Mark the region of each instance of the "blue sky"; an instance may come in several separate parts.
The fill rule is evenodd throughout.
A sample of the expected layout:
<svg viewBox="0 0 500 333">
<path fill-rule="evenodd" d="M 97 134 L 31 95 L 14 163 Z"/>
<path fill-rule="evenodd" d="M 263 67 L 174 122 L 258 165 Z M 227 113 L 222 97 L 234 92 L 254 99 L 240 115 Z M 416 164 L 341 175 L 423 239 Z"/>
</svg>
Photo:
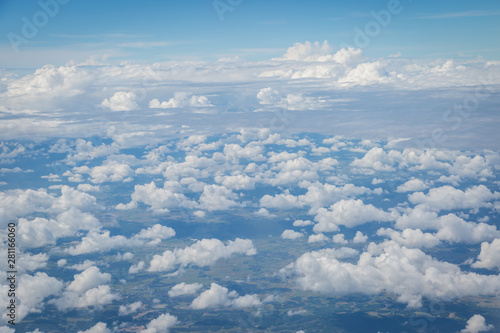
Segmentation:
<svg viewBox="0 0 500 333">
<path fill-rule="evenodd" d="M 222 13 L 224 20 L 220 19 L 212 1 L 195 0 L 185 1 L 73 1 L 60 6 L 58 14 L 48 18 L 48 23 L 40 27 L 35 36 L 28 38 L 29 42 L 21 44 L 19 50 L 26 55 L 13 53 L 7 36 L 9 32 L 22 36 L 23 16 L 33 23 L 33 16 L 42 10 L 38 2 L 1 1 L 0 6 L 0 23 L 2 67 L 37 66 L 50 59 L 57 65 L 72 59 L 82 61 L 90 56 L 108 55 L 108 59 L 118 62 L 124 60 L 143 60 L 148 62 L 182 58 L 213 59 L 236 56 L 249 59 L 268 59 L 282 54 L 285 49 L 296 42 L 328 40 L 334 47 L 353 44 L 356 26 L 363 31 L 374 19 L 369 13 L 387 9 L 389 1 L 357 1 L 353 2 L 307 1 L 233 1 L 232 9 Z M 473 57 L 482 56 L 486 59 L 498 59 L 500 44 L 499 38 L 491 38 L 500 32 L 500 4 L 496 1 L 414 1 L 404 0 L 400 2 L 401 13 L 391 15 L 390 23 L 371 39 L 370 44 L 363 49 L 367 56 L 382 57 L 399 52 L 405 57 Z M 38 52 L 39 56 L 29 56 L 33 52 Z M 227 0 L 220 1 L 227 4 Z"/>
</svg>

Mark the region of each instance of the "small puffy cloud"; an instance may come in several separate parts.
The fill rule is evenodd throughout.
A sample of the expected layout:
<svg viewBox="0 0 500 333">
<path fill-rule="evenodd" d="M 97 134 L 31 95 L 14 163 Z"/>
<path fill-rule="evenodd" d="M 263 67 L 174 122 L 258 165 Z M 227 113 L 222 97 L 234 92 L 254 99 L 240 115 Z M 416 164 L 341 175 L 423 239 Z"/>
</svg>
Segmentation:
<svg viewBox="0 0 500 333">
<path fill-rule="evenodd" d="M 382 228 L 377 231 L 377 235 L 382 236 L 387 236 L 398 243 L 405 246 L 410 248 L 414 247 L 419 248 L 431 248 L 436 246 L 440 243 L 440 239 L 434 235 L 429 233 L 424 233 L 419 229 L 406 229 L 401 232 L 396 231 L 392 229 L 386 229 Z"/>
<path fill-rule="evenodd" d="M 154 255 L 150 263 L 149 271 L 153 272 L 160 271 L 169 271 L 174 269 L 177 265 L 186 266 L 190 265 L 207 266 L 214 264 L 218 260 L 222 258 L 228 258 L 233 254 L 238 253 L 250 256 L 256 254 L 256 250 L 251 240 L 237 238 L 233 241 L 229 241 L 226 245 L 217 239 L 203 239 L 198 241 L 192 245 L 184 248 L 178 248 L 173 251 L 167 250 L 161 255 Z"/>
<path fill-rule="evenodd" d="M 168 291 L 168 295 L 171 297 L 176 297 L 186 295 L 192 295 L 198 292 L 203 286 L 202 284 L 198 283 L 187 284 L 183 282 L 174 286 Z"/>
<path fill-rule="evenodd" d="M 500 270 L 500 238 L 498 238 L 489 243 L 484 241 L 481 245 L 481 251 L 478 257 L 476 262 L 472 264 L 472 267 L 492 269 L 496 268 L 496 269 Z"/>
<path fill-rule="evenodd" d="M 143 303 L 140 301 L 135 302 L 130 304 L 121 305 L 119 308 L 119 315 L 122 316 L 129 315 L 138 311 L 138 309 L 142 307 Z"/>
<path fill-rule="evenodd" d="M 72 255 L 78 255 L 97 252 L 105 252 L 117 248 L 132 246 L 138 246 L 143 245 L 143 241 L 137 239 L 131 238 L 129 239 L 121 235 L 110 236 L 110 231 L 106 230 L 102 232 L 92 231 L 87 234 L 78 245 L 70 247 L 64 251 Z"/>
<path fill-rule="evenodd" d="M 161 102 L 157 99 L 154 99 L 149 102 L 149 108 L 160 108 L 164 109 L 181 108 L 185 108 L 190 107 L 194 108 L 209 107 L 213 106 L 209 99 L 205 96 L 194 95 L 190 93 L 182 92 L 176 92 L 173 97 L 166 101 Z"/>
<path fill-rule="evenodd" d="M 52 300 L 48 303 L 54 303 L 60 311 L 68 309 L 89 307 L 91 306 L 99 308 L 105 305 L 109 304 L 115 300 L 120 299 L 120 295 L 112 293 L 110 287 L 107 285 L 99 285 L 98 287 L 87 290 L 83 294 L 78 292 L 72 291 L 65 291 L 60 298 Z"/>
<path fill-rule="evenodd" d="M 357 231 L 354 238 L 353 239 L 353 243 L 364 243 L 368 240 L 368 236 L 364 235 L 361 231 Z"/>
<path fill-rule="evenodd" d="M 111 281 L 111 275 L 108 273 L 101 273 L 98 267 L 93 266 L 88 268 L 81 273 L 74 275 L 74 280 L 70 283 L 66 289 L 70 291 L 74 291 L 82 293 L 90 289 L 98 286 L 103 285 Z"/>
<path fill-rule="evenodd" d="M 308 41 L 304 43 L 296 43 L 292 46 L 288 48 L 287 52 L 284 54 L 282 58 L 274 59 L 275 60 L 281 60 L 304 61 L 319 61 L 322 57 L 326 57 L 332 53 L 333 49 L 326 40 L 321 44 L 317 42 L 312 43 Z"/>
<path fill-rule="evenodd" d="M 391 214 L 377 208 L 370 204 L 366 206 L 361 199 L 357 200 L 352 199 L 348 200 L 342 200 L 330 206 L 329 210 L 324 208 L 319 208 L 314 220 L 318 222 L 313 229 L 316 232 L 320 232 L 337 231 L 339 225 L 344 225 L 348 227 L 352 227 L 369 222 L 376 221 L 384 222 L 393 220 Z"/>
<path fill-rule="evenodd" d="M 397 187 L 396 192 L 400 193 L 411 192 L 421 191 L 427 189 L 428 187 L 424 182 L 419 179 L 412 178 L 414 179 L 409 180 L 403 184 Z"/>
<path fill-rule="evenodd" d="M 24 274 L 19 277 L 16 294 L 19 300 L 19 304 L 17 310 L 17 314 L 16 321 L 21 321 L 27 314 L 34 312 L 40 312 L 43 307 L 43 300 L 52 295 L 57 295 L 63 288 L 63 283 L 55 278 L 48 276 L 46 273 L 38 272 L 33 276 L 26 274 Z"/>
<path fill-rule="evenodd" d="M 131 274 L 135 274 L 144 269 L 145 262 L 141 260 L 136 264 L 132 265 L 129 269 L 128 273 Z"/>
<path fill-rule="evenodd" d="M 417 192 L 409 195 L 409 200 L 411 203 L 420 205 L 426 210 L 438 212 L 442 210 L 467 209 L 477 209 L 483 207 L 491 207 L 492 205 L 489 201 L 500 199 L 500 192 L 493 192 L 483 185 L 474 186 L 469 188 L 464 191 L 455 188 L 447 185 L 437 188 L 431 188 L 426 195 L 422 192 Z"/>
<path fill-rule="evenodd" d="M 366 153 L 364 157 L 360 159 L 355 159 L 350 165 L 354 167 L 376 171 L 381 171 L 386 172 L 395 171 L 395 164 L 401 161 L 402 159 L 401 153 L 394 150 L 392 150 L 387 153 L 381 148 L 375 147 Z"/>
<path fill-rule="evenodd" d="M 169 314 L 170 313 L 166 313 L 161 315 L 157 318 L 152 320 L 147 324 L 146 329 L 140 331 L 140 333 L 168 333 L 169 329 L 179 323 L 178 319 L 174 316 Z"/>
<path fill-rule="evenodd" d="M 289 94 L 288 93 L 286 97 L 282 97 L 280 93 L 270 87 L 266 88 L 263 88 L 258 92 L 257 97 L 260 105 L 270 106 L 274 108 L 283 108 L 289 110 L 303 111 L 304 110 L 314 110 L 325 107 L 327 105 L 325 100 L 315 97 L 308 97 L 301 94 Z"/>
<path fill-rule="evenodd" d="M 308 239 L 308 243 L 313 243 L 326 242 L 330 239 L 327 236 L 321 233 L 317 233 L 319 234 L 314 234 L 309 236 Z"/>
<path fill-rule="evenodd" d="M 168 239 L 173 237 L 177 234 L 175 232 L 172 228 L 165 226 L 163 226 L 159 224 L 155 224 L 155 225 L 149 228 L 141 230 L 138 234 L 134 235 L 134 238 L 141 239 Z"/>
<path fill-rule="evenodd" d="M 216 185 L 206 185 L 199 199 L 200 205 L 202 208 L 210 211 L 219 210 L 226 210 L 234 206 L 238 205 L 237 201 L 238 197 L 234 192 L 224 186 Z"/>
<path fill-rule="evenodd" d="M 312 221 L 308 220 L 296 220 L 293 222 L 293 226 L 298 227 L 302 227 L 311 225 L 315 224 Z"/>
<path fill-rule="evenodd" d="M 273 218 L 277 216 L 275 214 L 271 214 L 268 210 L 264 208 L 261 208 L 253 214 L 259 217 L 268 218 Z"/>
<path fill-rule="evenodd" d="M 336 234 L 332 236 L 332 242 L 334 243 L 344 245 L 349 243 L 347 242 L 349 241 L 345 240 L 345 235 L 343 234 Z"/>
<path fill-rule="evenodd" d="M 223 307 L 245 308 L 258 306 L 263 304 L 257 295 L 250 295 L 240 296 L 234 291 L 229 292 L 227 288 L 221 286 L 215 283 L 212 283 L 210 288 L 202 293 L 192 301 L 190 307 L 194 309 L 201 309 Z"/>
<path fill-rule="evenodd" d="M 113 332 L 109 329 L 107 327 L 106 323 L 100 322 L 98 323 L 89 329 L 84 331 L 78 331 L 78 333 L 111 333 Z"/>
<path fill-rule="evenodd" d="M 95 265 L 95 262 L 90 260 L 85 260 L 83 263 L 77 264 L 70 266 L 68 266 L 68 268 L 73 269 L 80 271 L 83 271 Z"/>
<path fill-rule="evenodd" d="M 101 104 L 101 107 L 109 109 L 112 111 L 127 111 L 136 110 L 140 108 L 136 101 L 136 97 L 135 93 L 131 92 L 121 91 L 117 91 L 112 97 L 108 99 L 104 99 Z"/>
<path fill-rule="evenodd" d="M 302 233 L 294 231 L 295 230 L 286 229 L 288 230 L 283 231 L 282 235 L 281 233 L 281 238 L 284 239 L 288 239 L 292 240 L 300 238 L 304 236 Z"/>
<path fill-rule="evenodd" d="M 478 314 L 472 316 L 467 322 L 466 328 L 463 329 L 459 332 L 464 333 L 475 333 L 491 331 L 495 327 L 492 325 L 487 325 L 484 317 Z"/>
</svg>

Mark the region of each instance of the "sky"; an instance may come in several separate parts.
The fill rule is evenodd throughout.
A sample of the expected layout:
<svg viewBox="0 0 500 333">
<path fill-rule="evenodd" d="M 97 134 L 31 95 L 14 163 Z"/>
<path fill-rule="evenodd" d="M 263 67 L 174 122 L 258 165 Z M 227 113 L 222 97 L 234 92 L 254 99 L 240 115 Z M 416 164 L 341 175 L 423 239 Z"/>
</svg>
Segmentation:
<svg viewBox="0 0 500 333">
<path fill-rule="evenodd" d="M 399 53 L 406 57 L 459 57 L 472 58 L 480 56 L 490 60 L 498 59 L 500 43 L 494 36 L 500 31 L 500 5 L 495 1 L 412 1 L 404 0 L 400 2 L 380 1 L 233 1 L 233 5 L 223 1 L 190 0 L 186 1 L 66 1 L 56 7 L 48 6 L 51 16 L 39 15 L 43 7 L 37 2 L 2 1 L 0 5 L 0 25 L 2 64 L 8 67 L 31 67 L 49 63 L 60 65 L 70 58 L 76 61 L 82 61 L 90 56 L 105 57 L 114 62 L 135 60 L 148 62 L 183 58 L 202 59 L 214 59 L 237 56 L 247 59 L 265 59 L 279 55 L 290 45 L 296 42 L 328 40 L 333 46 L 354 45 L 358 29 L 365 32 L 375 18 L 371 13 L 379 14 L 391 5 L 395 8 L 389 17 L 381 15 L 384 26 L 378 31 L 373 27 L 375 35 L 364 48 L 368 56 L 381 57 Z M 24 18 L 30 23 L 38 22 L 40 26 L 36 33 L 19 46 L 20 52 L 13 52 L 8 33 L 23 37 Z"/>
<path fill-rule="evenodd" d="M 9 295 L 8 260 L 0 259 L 0 331 L 106 333 L 137 331 L 144 333 L 225 331 L 348 332 L 492 332 L 500 328 L 500 112 L 500 5 L 498 1 L 252 1 L 248 0 L 118 1 L 41 0 L 37 1 L 0 1 L 0 257 L 13 247 L 7 236 L 15 231 L 16 243 L 16 296 Z M 16 326 L 9 322 L 6 304 L 16 303 Z"/>
</svg>

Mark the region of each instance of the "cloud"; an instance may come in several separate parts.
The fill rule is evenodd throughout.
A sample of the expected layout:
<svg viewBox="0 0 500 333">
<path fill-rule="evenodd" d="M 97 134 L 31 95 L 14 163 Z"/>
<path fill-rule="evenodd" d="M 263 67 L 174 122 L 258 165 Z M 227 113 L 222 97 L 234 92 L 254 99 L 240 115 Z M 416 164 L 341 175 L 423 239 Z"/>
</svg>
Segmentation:
<svg viewBox="0 0 500 333">
<path fill-rule="evenodd" d="M 34 312 L 40 312 L 43 308 L 43 300 L 49 296 L 56 295 L 63 289 L 63 283 L 55 278 L 49 276 L 45 273 L 41 272 L 37 272 L 34 276 L 24 274 L 19 277 L 19 280 L 16 294 L 19 299 L 19 303 L 16 313 L 16 321 L 19 322 L 27 315 Z M 6 291 L 4 295 L 8 295 Z"/>
<path fill-rule="evenodd" d="M 138 311 L 143 305 L 144 304 L 140 301 L 139 301 L 132 303 L 128 304 L 120 305 L 119 310 L 119 315 L 122 316 L 129 315 Z"/>
<path fill-rule="evenodd" d="M 368 251 L 363 253 L 356 264 L 339 261 L 338 252 L 332 249 L 326 249 L 314 252 L 307 252 L 297 259 L 295 263 L 287 267 L 285 271 L 292 270 L 297 276 L 297 284 L 304 289 L 329 294 L 342 294 L 361 293 L 372 295 L 386 292 L 397 295 L 398 302 L 405 303 L 410 307 L 421 307 L 423 297 L 433 300 L 449 300 L 466 296 L 497 293 L 500 289 L 500 281 L 497 276 L 484 275 L 462 272 L 457 265 L 436 260 L 418 249 L 410 249 L 395 242 L 389 241 L 378 245 L 370 244 Z"/>
<path fill-rule="evenodd" d="M 141 330 L 140 333 L 168 333 L 169 329 L 179 323 L 178 319 L 174 316 L 169 314 L 170 313 L 166 313 L 161 315 L 147 324 L 147 326 L 145 330 Z"/>
<path fill-rule="evenodd" d="M 361 231 L 357 231 L 354 238 L 353 239 L 353 243 L 357 244 L 358 243 L 364 243 L 368 240 L 368 236 L 364 235 Z"/>
<path fill-rule="evenodd" d="M 167 250 L 161 255 L 154 255 L 151 261 L 148 271 L 153 272 L 173 270 L 177 265 L 185 266 L 192 265 L 196 265 L 202 267 L 214 264 L 217 260 L 230 257 L 233 254 L 238 253 L 250 256 L 256 254 L 256 250 L 251 240 L 237 238 L 233 241 L 229 241 L 226 245 L 217 239 L 203 239 L 196 242 L 191 246 L 183 248 L 178 248 L 173 251 Z"/>
<path fill-rule="evenodd" d="M 168 239 L 173 237 L 176 235 L 175 230 L 169 227 L 160 225 L 161 224 L 156 224 L 151 227 L 146 229 L 141 230 L 138 234 L 134 235 L 134 238 L 141 239 Z"/>
<path fill-rule="evenodd" d="M 431 248 L 436 246 L 440 244 L 440 239 L 434 235 L 429 233 L 424 233 L 419 229 L 406 229 L 401 232 L 396 231 L 392 229 L 386 229 L 382 228 L 377 231 L 377 235 L 382 236 L 389 236 L 391 240 L 396 242 L 409 248 Z"/>
<path fill-rule="evenodd" d="M 176 92 L 174 96 L 167 101 L 160 102 L 158 99 L 154 99 L 149 102 L 149 108 L 160 108 L 164 109 L 181 108 L 186 108 L 191 107 L 191 108 L 214 107 L 210 101 L 206 96 L 202 96 L 194 95 L 190 93 L 182 92 Z"/>
<path fill-rule="evenodd" d="M 481 245 L 481 251 L 478 257 L 476 262 L 472 264 L 472 267 L 479 268 L 483 268 L 492 269 L 496 268 L 500 271 L 500 238 L 497 238 L 490 243 L 484 242 Z"/>
<path fill-rule="evenodd" d="M 206 185 L 199 199 L 200 204 L 201 208 L 211 211 L 220 210 L 227 210 L 235 206 L 239 205 L 237 201 L 238 196 L 229 189 L 224 186 L 217 185 Z"/>
<path fill-rule="evenodd" d="M 129 92 L 123 91 L 117 91 L 112 97 L 108 99 L 104 99 L 101 103 L 101 107 L 106 108 L 112 111 L 129 111 L 136 110 L 140 108 L 136 101 L 137 96 L 134 92 L 130 91 Z"/>
<path fill-rule="evenodd" d="M 304 236 L 302 233 L 294 231 L 295 230 L 286 229 L 288 230 L 283 231 L 281 235 L 281 238 L 284 239 L 288 239 L 292 240 L 300 238 Z"/>
<path fill-rule="evenodd" d="M 281 108 L 295 111 L 314 110 L 326 107 L 327 105 L 325 100 L 320 98 L 314 97 L 307 97 L 300 93 L 298 94 L 287 94 L 286 97 L 282 97 L 280 93 L 270 87 L 262 88 L 257 94 L 257 99 L 259 100 L 259 104 L 276 108 Z M 260 109 L 256 111 L 261 111 Z"/>
<path fill-rule="evenodd" d="M 55 304 L 57 308 L 61 311 L 69 309 L 78 308 L 84 308 L 92 306 L 98 308 L 102 308 L 102 306 L 112 303 L 115 300 L 119 300 L 121 296 L 112 293 L 110 287 L 107 285 L 100 285 L 95 288 L 89 289 L 82 293 L 77 292 L 73 291 L 65 291 L 60 298 L 49 301 L 49 303 Z"/>
<path fill-rule="evenodd" d="M 111 279 L 111 275 L 108 273 L 101 273 L 98 267 L 93 266 L 86 269 L 86 270 L 79 274 L 74 275 L 74 280 L 67 286 L 66 290 L 82 293 L 92 288 L 108 283 Z"/>
<path fill-rule="evenodd" d="M 400 193 L 411 192 L 421 191 L 427 189 L 428 187 L 424 182 L 419 179 L 414 178 L 409 180 L 403 184 L 397 187 L 396 192 Z"/>
<path fill-rule="evenodd" d="M 480 315 L 477 314 L 473 316 L 467 321 L 467 327 L 463 329 L 459 332 L 464 333 L 476 333 L 490 331 L 495 328 L 494 327 L 493 325 L 486 325 L 486 321 L 484 317 Z"/>
<path fill-rule="evenodd" d="M 84 331 L 78 331 L 78 333 L 109 333 L 113 332 L 109 329 L 107 327 L 106 323 L 100 322 L 98 323 L 89 329 Z"/>
<path fill-rule="evenodd" d="M 308 239 L 308 243 L 317 243 L 328 242 L 329 238 L 325 235 L 321 233 L 317 233 L 319 234 L 314 234 L 309 236 Z"/>
<path fill-rule="evenodd" d="M 337 231 L 340 224 L 350 228 L 369 222 L 375 221 L 382 222 L 394 220 L 391 214 L 377 208 L 370 204 L 369 205 L 365 205 L 362 200 L 348 199 L 350 200 L 341 200 L 330 206 L 329 210 L 324 208 L 319 208 L 314 220 L 318 222 L 313 229 L 316 232 L 320 232 Z"/>
<path fill-rule="evenodd" d="M 192 295 L 198 292 L 198 290 L 202 288 L 203 286 L 202 284 L 198 283 L 187 284 L 184 282 L 181 283 L 176 285 L 171 288 L 168 292 L 169 297 L 176 297 L 186 295 Z"/>
<path fill-rule="evenodd" d="M 212 283 L 210 288 L 202 293 L 192 301 L 190 307 L 197 310 L 210 308 L 225 307 L 243 308 L 260 306 L 262 303 L 258 296 L 253 294 L 251 295 L 240 296 L 234 291 L 229 292 L 227 288 L 221 286 L 215 283 Z"/>
<path fill-rule="evenodd" d="M 81 241 L 78 245 L 69 247 L 64 251 L 72 255 L 78 255 L 97 252 L 105 252 L 117 248 L 133 246 L 140 246 L 144 244 L 141 240 L 133 238 L 129 239 L 122 235 L 110 236 L 110 231 L 106 230 L 102 232 L 93 231 L 89 232 Z"/>
<path fill-rule="evenodd" d="M 438 212 L 442 210 L 469 209 L 477 209 L 483 207 L 492 207 L 492 204 L 488 202 L 500 198 L 500 192 L 491 192 L 486 186 L 482 185 L 473 186 L 463 191 L 447 185 L 437 188 L 431 188 L 427 194 L 417 192 L 409 195 L 409 200 L 411 203 L 420 205 L 426 210 Z"/>
</svg>

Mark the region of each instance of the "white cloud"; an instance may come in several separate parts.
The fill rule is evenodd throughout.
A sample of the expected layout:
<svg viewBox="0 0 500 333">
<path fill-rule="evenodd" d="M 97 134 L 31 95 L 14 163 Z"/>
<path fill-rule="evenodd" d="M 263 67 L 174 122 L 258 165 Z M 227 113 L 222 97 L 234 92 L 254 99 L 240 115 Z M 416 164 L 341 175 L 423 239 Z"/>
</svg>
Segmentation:
<svg viewBox="0 0 500 333">
<path fill-rule="evenodd" d="M 230 208 L 238 205 L 237 198 L 238 200 L 238 196 L 229 189 L 224 186 L 216 185 L 206 185 L 200 197 L 199 201 L 202 208 L 210 211 L 219 210 L 226 210 Z"/>
<path fill-rule="evenodd" d="M 368 236 L 364 235 L 361 231 L 357 231 L 354 238 L 353 239 L 353 243 L 364 243 L 368 240 Z"/>
<path fill-rule="evenodd" d="M 131 274 L 135 274 L 142 270 L 143 270 L 144 266 L 145 266 L 145 262 L 141 260 L 136 264 L 132 265 L 129 269 L 128 273 Z"/>
<path fill-rule="evenodd" d="M 113 332 L 109 329 L 107 327 L 106 323 L 100 322 L 98 323 L 89 329 L 84 331 L 78 331 L 78 333 L 109 333 Z"/>
<path fill-rule="evenodd" d="M 480 315 L 476 314 L 477 315 L 472 316 L 467 322 L 466 328 L 463 329 L 459 332 L 464 333 L 476 333 L 490 331 L 495 328 L 494 327 L 493 325 L 487 325 L 484 317 Z"/>
<path fill-rule="evenodd" d="M 315 224 L 312 221 L 308 220 L 296 220 L 293 222 L 293 226 L 298 227 L 300 227 L 312 225 Z"/>
<path fill-rule="evenodd" d="M 227 258 L 236 253 L 243 254 L 249 256 L 256 254 L 256 250 L 251 240 L 237 238 L 233 241 L 229 241 L 226 245 L 217 239 L 204 239 L 200 240 L 188 247 L 182 248 L 178 248 L 173 251 L 167 250 L 161 255 L 154 255 L 151 261 L 148 271 L 152 272 L 173 270 L 177 265 L 188 266 L 188 265 L 207 266 L 214 264 L 218 260 L 222 258 Z"/>
<path fill-rule="evenodd" d="M 316 232 L 320 232 L 337 231 L 339 225 L 344 225 L 347 227 L 352 227 L 369 222 L 376 221 L 384 222 L 393 220 L 391 214 L 377 208 L 370 204 L 366 206 L 361 199 L 357 200 L 352 199 L 348 200 L 341 200 L 331 206 L 329 210 L 324 208 L 319 208 L 314 220 L 318 222 L 313 229 Z"/>
<path fill-rule="evenodd" d="M 221 307 L 227 307 L 242 308 L 253 307 L 261 305 L 262 303 L 258 296 L 253 294 L 251 295 L 240 296 L 234 291 L 229 292 L 227 288 L 221 286 L 215 283 L 212 283 L 210 288 L 202 293 L 192 301 L 190 307 L 194 309 L 201 309 Z"/>
<path fill-rule="evenodd" d="M 330 239 L 327 236 L 321 233 L 317 233 L 319 234 L 314 234 L 309 236 L 308 239 L 308 243 L 313 243 L 326 242 Z"/>
<path fill-rule="evenodd" d="M 304 236 L 302 233 L 294 231 L 294 230 L 287 229 L 282 232 L 281 237 L 283 239 L 288 239 L 292 240 L 300 238 Z"/>
<path fill-rule="evenodd" d="M 138 311 L 143 305 L 144 304 L 140 301 L 139 301 L 129 304 L 120 305 L 119 310 L 119 315 L 122 316 L 129 315 Z"/>
<path fill-rule="evenodd" d="M 344 245 L 349 243 L 347 242 L 349 241 L 345 240 L 345 235 L 343 234 L 336 234 L 332 236 L 332 242 L 334 243 Z"/>
<path fill-rule="evenodd" d="M 391 240 L 410 248 L 416 247 L 417 248 L 431 248 L 436 246 L 440 243 L 440 239 L 434 235 L 429 233 L 424 233 L 419 229 L 406 229 L 401 232 L 396 231 L 392 229 L 386 229 L 382 228 L 377 231 L 377 235 L 382 236 L 389 236 Z"/>
<path fill-rule="evenodd" d="M 409 180 L 403 184 L 397 187 L 396 192 L 402 193 L 409 192 L 421 191 L 427 189 L 428 187 L 423 181 L 419 179 L 414 178 Z"/>
<path fill-rule="evenodd" d="M 104 252 L 109 251 L 115 248 L 127 247 L 132 246 L 139 246 L 144 244 L 141 240 L 133 238 L 129 239 L 121 235 L 110 236 L 110 231 L 106 230 L 101 233 L 94 231 L 89 232 L 82 240 L 78 245 L 69 247 L 64 251 L 72 255 L 78 255 L 97 252 Z"/>
<path fill-rule="evenodd" d="M 169 329 L 179 323 L 178 319 L 174 316 L 169 314 L 170 313 L 166 313 L 161 315 L 157 318 L 152 320 L 147 325 L 146 329 L 140 331 L 140 333 L 168 333 Z"/>
<path fill-rule="evenodd" d="M 196 108 L 207 107 L 211 107 L 213 106 L 209 99 L 205 96 L 194 95 L 190 93 L 182 92 L 176 92 L 173 97 L 166 101 L 161 102 L 157 99 L 154 99 L 149 102 L 149 108 L 160 108 L 164 109 L 181 108 L 191 107 Z"/>
<path fill-rule="evenodd" d="M 127 111 L 136 110 L 140 108 L 136 101 L 137 96 L 134 92 L 130 91 L 129 92 L 123 91 L 117 91 L 112 97 L 108 99 L 104 99 L 101 103 L 101 107 L 110 109 L 112 111 Z"/>
<path fill-rule="evenodd" d="M 484 242 L 481 245 L 481 251 L 478 257 L 476 262 L 472 264 L 472 267 L 481 268 L 486 268 L 491 269 L 496 268 L 500 271 L 500 238 L 497 238 L 490 243 Z"/>
<path fill-rule="evenodd" d="M 199 289 L 200 289 L 204 286 L 203 285 L 199 283 L 185 284 L 187 283 L 183 282 L 174 286 L 168 291 L 168 295 L 171 297 L 176 297 L 186 295 L 192 295 L 197 293 Z"/>
<path fill-rule="evenodd" d="M 477 209 L 483 207 L 492 207 L 492 204 L 488 202 L 500 198 L 500 192 L 491 192 L 486 186 L 482 185 L 473 186 L 463 191 L 447 185 L 437 188 L 433 188 L 429 190 L 427 194 L 421 192 L 417 192 L 409 195 L 409 201 L 414 204 L 417 204 L 430 211 L 438 212 L 442 210 L 467 209 Z"/>
<path fill-rule="evenodd" d="M 141 230 L 138 234 L 134 235 L 134 238 L 141 239 L 160 239 L 162 240 L 171 238 L 175 236 L 176 235 L 175 231 L 172 228 L 158 224 L 153 225 L 153 226 L 146 229 Z"/>
<path fill-rule="evenodd" d="M 68 285 L 66 289 L 70 291 L 74 291 L 82 293 L 90 289 L 98 286 L 103 285 L 111 281 L 111 275 L 108 273 L 101 273 L 98 267 L 93 266 L 86 269 L 86 270 L 81 273 L 74 275 L 74 280 Z"/>
<path fill-rule="evenodd" d="M 482 275 L 462 272 L 458 266 L 445 262 L 438 261 L 417 249 L 409 249 L 394 242 L 389 241 L 378 245 L 370 244 L 368 251 L 360 255 L 357 265 L 339 261 L 336 253 L 329 249 L 305 253 L 293 264 L 285 269 L 294 271 L 298 275 L 297 282 L 304 289 L 330 294 L 362 293 L 371 295 L 386 292 L 397 295 L 399 302 L 405 303 L 410 307 L 421 307 L 423 296 L 432 300 L 445 300 L 472 295 L 493 294 L 500 291 L 500 281 L 497 276 Z"/>
</svg>

